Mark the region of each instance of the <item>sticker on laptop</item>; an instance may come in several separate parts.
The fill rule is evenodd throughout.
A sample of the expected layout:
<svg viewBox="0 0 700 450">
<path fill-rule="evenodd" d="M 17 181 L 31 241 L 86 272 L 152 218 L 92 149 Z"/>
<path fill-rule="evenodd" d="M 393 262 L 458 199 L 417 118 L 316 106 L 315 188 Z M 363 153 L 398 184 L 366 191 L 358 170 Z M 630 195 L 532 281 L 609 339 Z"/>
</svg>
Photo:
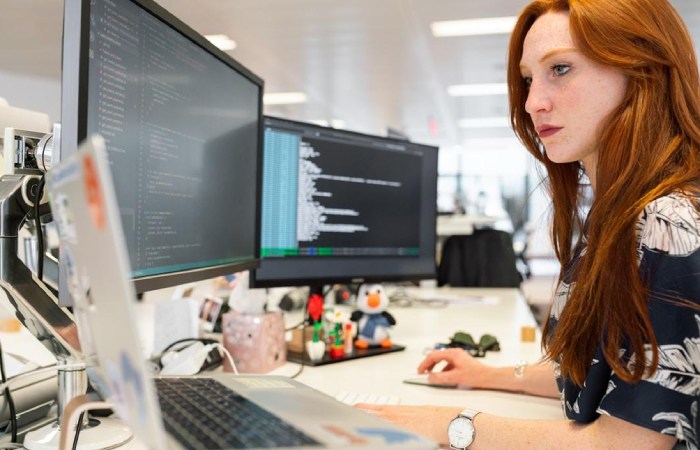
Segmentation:
<svg viewBox="0 0 700 450">
<path fill-rule="evenodd" d="M 145 398 L 144 381 L 137 368 L 126 352 L 121 352 L 118 362 L 111 360 L 106 361 L 105 368 L 108 381 L 112 396 L 109 400 L 113 403 L 114 409 L 117 414 L 130 425 L 140 427 L 147 423 L 148 419 L 147 412 L 147 408 Z"/>
<path fill-rule="evenodd" d="M 98 231 L 102 231 L 105 227 L 106 222 L 105 205 L 102 189 L 94 160 L 91 155 L 88 154 L 83 156 L 83 180 L 91 219 L 93 224 Z"/>
<path fill-rule="evenodd" d="M 422 439 L 414 434 L 407 431 L 376 427 L 360 427 L 348 429 L 343 428 L 336 425 L 324 425 L 323 429 L 339 439 L 343 443 L 353 445 L 364 445 L 370 442 L 374 442 L 392 446 L 412 441 L 419 441 Z"/>
<path fill-rule="evenodd" d="M 54 219 L 56 220 L 57 228 L 60 240 L 74 244 L 77 242 L 77 235 L 74 217 L 67 195 L 62 194 L 57 194 L 52 205 Z"/>
<path fill-rule="evenodd" d="M 360 435 L 369 438 L 378 438 L 383 440 L 387 444 L 393 445 L 411 441 L 420 441 L 420 438 L 414 434 L 408 432 L 404 432 L 400 430 L 382 428 L 360 427 L 353 430 Z"/>
</svg>

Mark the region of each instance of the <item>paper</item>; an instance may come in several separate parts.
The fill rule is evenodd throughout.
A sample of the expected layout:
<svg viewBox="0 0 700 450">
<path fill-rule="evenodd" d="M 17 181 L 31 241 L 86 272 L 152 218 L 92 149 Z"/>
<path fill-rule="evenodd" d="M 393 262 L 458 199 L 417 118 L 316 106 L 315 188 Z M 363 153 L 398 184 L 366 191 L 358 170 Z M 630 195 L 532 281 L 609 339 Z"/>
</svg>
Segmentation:
<svg viewBox="0 0 700 450">
<path fill-rule="evenodd" d="M 486 296 L 464 295 L 457 294 L 437 293 L 433 292 L 428 295 L 420 295 L 418 296 L 420 300 L 427 301 L 441 302 L 453 304 L 464 304 L 495 305 L 500 302 L 500 298 L 496 296 Z"/>
<path fill-rule="evenodd" d="M 166 347 L 177 340 L 198 337 L 199 331 L 199 301 L 191 298 L 176 298 L 161 302 L 156 305 L 154 315 L 154 331 L 153 354 L 158 354 Z"/>
</svg>

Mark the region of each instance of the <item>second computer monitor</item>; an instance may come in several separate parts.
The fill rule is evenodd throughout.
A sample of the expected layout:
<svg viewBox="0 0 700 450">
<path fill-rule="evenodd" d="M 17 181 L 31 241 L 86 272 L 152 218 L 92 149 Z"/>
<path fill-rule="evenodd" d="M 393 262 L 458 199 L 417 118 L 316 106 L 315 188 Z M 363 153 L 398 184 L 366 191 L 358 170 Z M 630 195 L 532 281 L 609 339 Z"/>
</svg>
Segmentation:
<svg viewBox="0 0 700 450">
<path fill-rule="evenodd" d="M 264 139 L 261 244 L 261 266 L 252 273 L 252 286 L 261 287 L 380 281 L 431 279 L 435 274 L 435 242 L 437 163 L 437 148 L 410 142 L 356 133 L 271 117 L 264 117 Z"/>
</svg>

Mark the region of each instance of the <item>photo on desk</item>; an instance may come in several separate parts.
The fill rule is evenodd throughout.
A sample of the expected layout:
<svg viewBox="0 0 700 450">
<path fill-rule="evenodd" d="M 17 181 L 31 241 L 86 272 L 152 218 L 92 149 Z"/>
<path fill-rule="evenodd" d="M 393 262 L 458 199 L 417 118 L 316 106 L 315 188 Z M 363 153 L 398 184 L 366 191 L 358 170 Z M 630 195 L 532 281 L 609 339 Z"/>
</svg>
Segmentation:
<svg viewBox="0 0 700 450">
<path fill-rule="evenodd" d="M 205 298 L 200 309 L 200 313 L 199 316 L 202 327 L 205 331 L 212 332 L 214 329 L 222 309 L 223 301 L 221 298 L 209 296 Z"/>
</svg>

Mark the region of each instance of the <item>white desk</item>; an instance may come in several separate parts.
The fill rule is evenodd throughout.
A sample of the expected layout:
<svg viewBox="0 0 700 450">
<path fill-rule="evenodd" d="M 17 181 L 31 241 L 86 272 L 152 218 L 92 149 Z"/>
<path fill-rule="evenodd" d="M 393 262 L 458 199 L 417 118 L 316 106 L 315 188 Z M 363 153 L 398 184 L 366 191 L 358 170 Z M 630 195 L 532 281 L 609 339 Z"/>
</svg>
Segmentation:
<svg viewBox="0 0 700 450">
<path fill-rule="evenodd" d="M 417 306 L 406 308 L 393 307 L 389 310 L 398 322 L 392 332 L 392 341 L 407 348 L 403 351 L 325 365 L 304 368 L 298 380 L 332 396 L 341 391 L 382 394 L 401 398 L 401 404 L 430 404 L 469 407 L 498 415 L 521 418 L 563 418 L 560 401 L 556 400 L 525 395 L 483 390 L 457 390 L 405 384 L 402 380 L 415 374 L 418 365 L 427 350 L 438 342 L 447 342 L 456 331 L 469 332 L 476 341 L 485 333 L 495 335 L 500 343 L 500 352 L 488 352 L 483 361 L 495 365 L 513 365 L 522 358 L 534 364 L 541 357 L 539 332 L 535 343 L 520 343 L 520 326 L 535 326 L 535 321 L 523 297 L 517 289 L 479 289 L 467 288 L 453 289 L 437 288 L 432 290 L 413 290 L 426 298 L 432 291 L 436 297 L 458 294 L 497 297 L 497 302 L 451 304 L 444 308 Z M 291 375 L 298 370 L 298 363 L 288 363 L 272 372 L 276 374 Z"/>
<path fill-rule="evenodd" d="M 417 305 L 409 308 L 393 307 L 389 310 L 398 322 L 391 335 L 394 342 L 407 348 L 403 351 L 315 367 L 304 367 L 298 380 L 332 396 L 341 391 L 384 394 L 400 398 L 402 404 L 427 404 L 469 407 L 493 414 L 521 418 L 563 418 L 559 400 L 485 390 L 456 390 L 404 384 L 402 380 L 413 375 L 426 350 L 438 342 L 447 342 L 456 331 L 469 332 L 477 341 L 482 334 L 488 333 L 497 337 L 501 348 L 500 352 L 488 352 L 485 361 L 495 365 L 511 365 L 523 358 L 533 363 L 540 358 L 539 334 L 535 343 L 520 343 L 520 328 L 525 325 L 534 326 L 535 322 L 523 297 L 517 289 L 449 289 L 445 288 L 427 289 L 412 289 L 423 298 L 429 297 L 484 296 L 497 299 L 495 301 L 454 303 L 442 308 Z M 52 363 L 51 355 L 26 330 L 16 334 L 0 333 L 6 349 L 23 355 L 42 365 Z M 280 375 L 291 375 L 298 371 L 299 364 L 287 363 L 272 373 Z M 144 446 L 135 440 L 123 449 L 142 450 Z M 295 323 L 298 317 L 288 316 L 289 323 Z"/>
</svg>

